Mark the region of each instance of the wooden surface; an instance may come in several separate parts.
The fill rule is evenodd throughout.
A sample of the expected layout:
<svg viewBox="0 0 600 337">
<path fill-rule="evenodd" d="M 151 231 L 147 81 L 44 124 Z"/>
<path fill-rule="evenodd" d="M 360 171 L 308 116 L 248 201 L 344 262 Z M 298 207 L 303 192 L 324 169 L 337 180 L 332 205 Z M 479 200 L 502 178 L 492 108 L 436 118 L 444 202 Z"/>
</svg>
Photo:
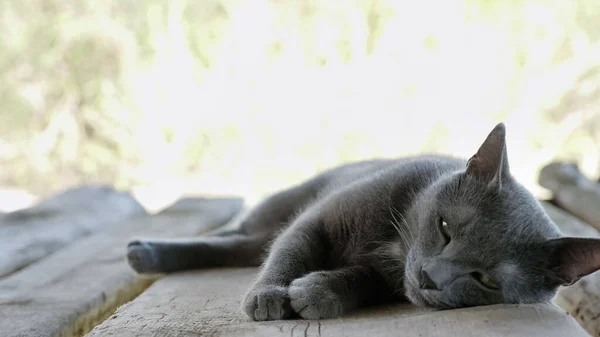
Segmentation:
<svg viewBox="0 0 600 337">
<path fill-rule="evenodd" d="M 34 262 L 62 248 L 78 238 L 100 231 L 109 226 L 125 219 L 146 213 L 141 205 L 127 193 L 119 192 L 110 187 L 96 186 L 86 186 L 66 191 L 40 203 L 36 207 L 0 215 L 0 277 L 5 276 Z"/>
<path fill-rule="evenodd" d="M 56 336 L 79 336 L 84 334 L 107 317 L 120 305 L 132 299 L 145 289 L 154 280 L 136 276 L 125 261 L 126 244 L 132 237 L 143 236 L 170 237 L 175 236 L 192 236 L 222 225 L 239 212 L 243 205 L 242 199 L 205 199 L 198 198 L 181 200 L 176 204 L 155 216 L 144 215 L 106 228 L 102 231 L 81 239 L 50 256 L 0 281 L 0 337 L 27 336 L 35 337 Z"/>
<path fill-rule="evenodd" d="M 18 270 L 0 280 L 0 336 L 81 336 L 96 326 L 89 336 L 208 336 L 216 335 L 249 336 L 378 336 L 587 336 L 566 312 L 553 305 L 495 306 L 443 311 L 433 311 L 406 304 L 363 310 L 337 320 L 305 321 L 251 322 L 239 311 L 240 301 L 255 274 L 255 269 L 220 269 L 170 275 L 152 284 L 156 278 L 137 277 L 125 262 L 126 242 L 135 237 L 157 237 L 192 236 L 219 226 L 231 219 L 242 207 L 241 199 L 184 199 L 157 215 L 147 215 L 129 195 L 98 187 L 90 187 L 71 191 L 41 204 L 35 208 L 14 213 L 0 214 L 0 232 L 18 238 L 17 224 L 21 226 L 23 242 L 28 241 L 25 251 L 36 247 L 35 242 L 52 242 L 52 238 L 60 238 L 61 244 L 47 245 L 28 260 L 12 270 Z M 600 292 L 600 275 L 593 274 L 569 288 L 561 289 L 555 301 L 575 316 L 586 329 L 596 335 L 600 332 L 596 322 L 600 316 L 598 296 Z M 550 215 L 565 234 L 579 236 L 598 236 L 597 231 L 550 205 L 544 204 Z M 131 300 L 114 314 L 110 316 L 118 306 Z M 56 229 L 67 235 L 51 234 Z"/>
<path fill-rule="evenodd" d="M 502 305 L 442 311 L 433 311 L 404 304 L 363 310 L 339 319 L 314 321 L 300 320 L 261 322 L 251 322 L 240 310 L 240 300 L 255 275 L 256 270 L 252 268 L 240 269 L 225 269 L 174 274 L 158 281 L 133 301 L 123 306 L 103 323 L 92 330 L 87 337 L 116 336 L 122 337 L 143 336 L 180 337 L 187 336 L 356 336 L 414 336 L 433 337 L 440 336 L 482 337 L 538 336 L 551 337 L 584 337 L 588 334 L 563 310 L 553 305 Z"/>
<path fill-rule="evenodd" d="M 579 323 L 593 336 L 600 336 L 600 271 L 583 278 L 578 282 L 571 286 L 560 289 L 554 300 L 555 303 L 560 306 L 576 318 Z M 564 211 L 548 203 L 543 203 L 548 214 L 560 228 L 562 233 L 569 236 L 590 237 L 600 237 L 598 231 L 585 223 L 575 218 Z"/>
<path fill-rule="evenodd" d="M 559 226 L 564 234 L 572 236 L 600 237 L 599 231 L 595 229 L 600 229 L 600 184 L 587 178 L 573 165 L 565 163 L 551 163 L 541 170 L 539 180 L 540 184 L 552 191 L 554 202 L 569 213 L 549 204 L 545 204 L 547 212 Z M 577 319 L 580 324 L 593 336 L 600 336 L 600 271 L 584 278 L 572 286 L 561 289 L 555 299 L 555 303 L 561 306 Z M 588 223 L 581 222 L 569 214 L 575 215 Z"/>
<path fill-rule="evenodd" d="M 527 305 L 523 306 L 505 305 L 442 311 L 432 311 L 407 304 L 364 310 L 340 319 L 315 321 L 298 320 L 270 322 L 251 322 L 239 309 L 241 300 L 255 273 L 255 269 L 223 269 L 174 274 L 158 281 L 136 299 L 122 307 L 111 317 L 93 330 L 87 337 L 114 336 L 329 336 L 549 336 L 588 336 L 572 317 L 558 306 L 548 305 Z M 547 203 L 543 203 L 550 215 L 565 234 L 580 236 L 593 236 L 596 231 L 590 227 Z M 570 300 L 568 307 L 575 316 L 575 310 L 586 305 L 582 298 L 582 285 L 599 276 L 589 276 L 571 287 L 562 289 L 557 297 L 560 304 Z M 588 323 L 585 327 L 594 331 L 595 325 Z M 580 312 L 577 318 L 581 321 L 582 317 Z M 592 312 L 591 307 L 584 312 Z"/>
<path fill-rule="evenodd" d="M 600 184 L 589 179 L 580 172 L 577 167 L 571 164 L 563 163 L 551 163 L 543 168 L 540 173 L 539 180 L 540 185 L 552 191 L 554 202 L 562 208 L 568 211 L 596 228 L 600 231 Z"/>
</svg>

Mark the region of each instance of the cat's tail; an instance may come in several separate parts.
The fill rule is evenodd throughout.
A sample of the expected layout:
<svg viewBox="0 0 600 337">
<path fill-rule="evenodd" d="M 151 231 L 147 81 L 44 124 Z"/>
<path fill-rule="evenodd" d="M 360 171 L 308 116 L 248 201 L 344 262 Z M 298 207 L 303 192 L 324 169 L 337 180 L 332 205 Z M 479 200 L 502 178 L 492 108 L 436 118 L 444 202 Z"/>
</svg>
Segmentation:
<svg viewBox="0 0 600 337">
<path fill-rule="evenodd" d="M 232 233 L 227 235 L 202 237 L 194 239 L 178 240 L 134 240 L 129 243 L 127 249 L 127 259 L 130 266 L 139 273 L 167 273 L 186 270 L 229 266 L 233 267 L 254 266 L 260 265 L 269 238 L 264 235 L 249 235 Z"/>
</svg>

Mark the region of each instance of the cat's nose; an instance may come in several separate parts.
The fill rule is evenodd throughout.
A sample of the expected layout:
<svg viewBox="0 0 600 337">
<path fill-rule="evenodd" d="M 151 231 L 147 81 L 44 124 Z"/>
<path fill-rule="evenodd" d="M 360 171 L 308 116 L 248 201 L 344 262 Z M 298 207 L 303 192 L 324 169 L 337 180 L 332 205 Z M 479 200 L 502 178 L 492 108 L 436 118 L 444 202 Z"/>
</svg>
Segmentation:
<svg viewBox="0 0 600 337">
<path fill-rule="evenodd" d="M 420 287 L 421 289 L 434 290 L 439 290 L 439 289 L 437 285 L 431 278 L 425 269 L 421 268 L 421 273 L 420 271 L 421 276 Z"/>
</svg>

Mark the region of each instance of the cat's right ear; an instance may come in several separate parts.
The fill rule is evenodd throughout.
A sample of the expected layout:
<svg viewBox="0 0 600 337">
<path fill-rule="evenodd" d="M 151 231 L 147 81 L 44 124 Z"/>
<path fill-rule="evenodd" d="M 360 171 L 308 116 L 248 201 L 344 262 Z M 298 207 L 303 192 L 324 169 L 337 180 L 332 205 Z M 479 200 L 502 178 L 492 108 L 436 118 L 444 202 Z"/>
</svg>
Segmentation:
<svg viewBox="0 0 600 337">
<path fill-rule="evenodd" d="M 475 155 L 472 156 L 467 163 L 466 174 L 476 179 L 481 181 L 489 186 L 494 186 L 500 189 L 503 181 L 509 176 L 509 169 L 506 146 L 505 135 L 505 127 L 503 123 L 499 123 L 490 133 Z"/>
<path fill-rule="evenodd" d="M 545 243 L 544 252 L 548 256 L 547 275 L 561 285 L 566 286 L 570 285 L 576 282 L 581 278 L 594 272 L 600 270 L 600 239 L 590 238 L 584 238 L 564 237 L 551 240 Z"/>
</svg>

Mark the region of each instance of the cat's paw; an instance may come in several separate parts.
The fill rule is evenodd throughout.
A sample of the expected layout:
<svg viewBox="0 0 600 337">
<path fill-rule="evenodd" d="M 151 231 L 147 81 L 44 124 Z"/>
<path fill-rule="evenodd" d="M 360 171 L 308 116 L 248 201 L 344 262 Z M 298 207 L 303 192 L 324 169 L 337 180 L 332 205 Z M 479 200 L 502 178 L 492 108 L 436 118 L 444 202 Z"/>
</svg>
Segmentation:
<svg viewBox="0 0 600 337">
<path fill-rule="evenodd" d="M 148 242 L 137 240 L 135 240 L 128 243 L 127 248 L 127 259 L 128 263 L 136 272 L 141 273 L 154 273 L 158 272 L 158 258 L 157 253 L 153 246 Z"/>
<path fill-rule="evenodd" d="M 300 315 L 303 319 L 320 319 L 333 318 L 341 316 L 343 312 L 343 305 L 338 295 L 330 289 L 326 281 L 328 276 L 323 272 L 313 272 L 301 278 L 294 280 L 289 288 L 288 292 L 290 299 L 290 303 L 294 311 Z"/>
<path fill-rule="evenodd" d="M 284 319 L 290 317 L 293 312 L 291 308 L 287 290 L 287 288 L 279 286 L 255 286 L 246 295 L 243 305 L 244 312 L 251 318 L 256 321 L 275 320 Z"/>
</svg>

